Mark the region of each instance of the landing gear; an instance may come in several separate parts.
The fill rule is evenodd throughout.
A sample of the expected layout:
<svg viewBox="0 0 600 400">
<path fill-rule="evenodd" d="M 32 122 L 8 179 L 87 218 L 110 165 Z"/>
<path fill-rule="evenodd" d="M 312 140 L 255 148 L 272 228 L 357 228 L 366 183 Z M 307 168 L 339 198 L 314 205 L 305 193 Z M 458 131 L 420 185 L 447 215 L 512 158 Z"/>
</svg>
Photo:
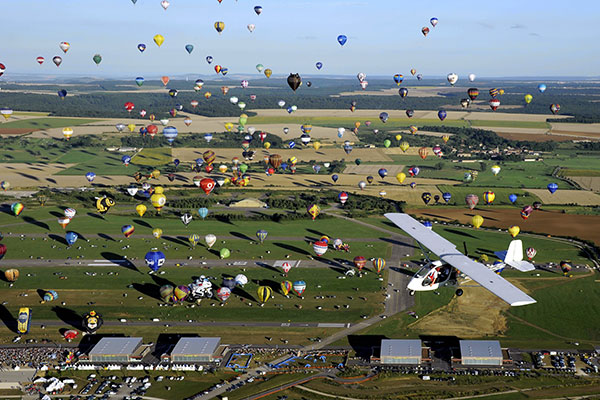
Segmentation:
<svg viewBox="0 0 600 400">
<path fill-rule="evenodd" d="M 462 289 L 457 289 L 455 293 L 457 297 L 458 296 L 459 297 L 463 295 L 463 293 L 464 293 Z"/>
<path fill-rule="evenodd" d="M 410 290 L 409 293 L 410 296 L 414 296 L 415 295 L 415 291 L 414 290 Z"/>
</svg>

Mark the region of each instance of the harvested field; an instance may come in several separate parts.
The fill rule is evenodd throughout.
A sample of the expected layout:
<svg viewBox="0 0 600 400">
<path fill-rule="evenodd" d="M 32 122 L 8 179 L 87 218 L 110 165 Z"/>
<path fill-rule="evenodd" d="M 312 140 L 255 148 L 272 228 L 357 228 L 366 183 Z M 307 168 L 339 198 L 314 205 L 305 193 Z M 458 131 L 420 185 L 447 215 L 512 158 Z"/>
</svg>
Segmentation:
<svg viewBox="0 0 600 400">
<path fill-rule="evenodd" d="M 589 191 L 573 190 L 559 190 L 552 194 L 548 191 L 543 189 L 524 189 L 529 192 L 530 192 L 539 197 L 543 204 L 576 204 L 586 206 L 595 206 L 600 205 L 600 195 Z"/>
<path fill-rule="evenodd" d="M 412 87 L 409 85 L 400 85 L 403 87 L 407 87 L 409 91 L 409 95 L 412 97 L 443 97 L 439 94 L 462 93 L 465 89 L 462 87 L 457 87 L 439 86 L 441 87 L 430 86 Z M 398 96 L 398 90 L 400 86 L 395 88 L 376 90 L 358 90 L 350 92 L 340 92 L 338 96 L 370 95 L 368 96 Z"/>
<path fill-rule="evenodd" d="M 379 169 L 386 169 L 388 174 L 388 178 L 395 180 L 395 175 L 402 171 L 405 167 L 402 165 L 376 164 L 371 164 L 367 165 L 361 164 L 362 165 L 349 164 L 345 169 L 342 174 L 364 175 L 363 176 L 371 175 L 379 179 L 378 173 Z"/>
<path fill-rule="evenodd" d="M 521 230 L 543 234 L 575 236 L 579 238 L 593 241 L 600 245 L 600 229 L 590 229 L 590 225 L 595 227 L 600 225 L 600 216 L 587 215 L 564 214 L 559 211 L 538 210 L 533 212 L 529 219 L 525 221 L 520 216 L 520 208 L 498 208 L 481 206 L 472 211 L 467 208 L 449 208 L 411 209 L 406 212 L 429 218 L 435 218 L 439 220 L 452 221 L 456 220 L 469 225 L 473 216 L 478 214 L 485 218 L 484 227 L 495 227 L 506 229 L 514 224 L 520 226 Z"/>
<path fill-rule="evenodd" d="M 10 136 L 13 135 L 21 135 L 26 134 L 32 132 L 32 129 L 28 129 L 24 128 L 20 129 L 17 128 L 9 129 L 0 128 L 0 135 Z"/>
<path fill-rule="evenodd" d="M 600 192 L 600 177 L 596 176 L 570 176 L 570 179 L 580 185 L 582 188 L 596 192 Z"/>
</svg>

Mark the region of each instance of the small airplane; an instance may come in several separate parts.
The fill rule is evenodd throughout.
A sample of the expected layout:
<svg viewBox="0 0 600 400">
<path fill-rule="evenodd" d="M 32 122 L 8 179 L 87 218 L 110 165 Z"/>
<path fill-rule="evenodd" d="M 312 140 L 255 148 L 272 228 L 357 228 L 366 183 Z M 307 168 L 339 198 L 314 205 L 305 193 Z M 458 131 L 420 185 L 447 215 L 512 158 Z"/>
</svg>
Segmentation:
<svg viewBox="0 0 600 400">
<path fill-rule="evenodd" d="M 535 300 L 503 278 L 496 272 L 501 270 L 507 265 L 524 272 L 531 271 L 536 268 L 530 263 L 523 260 L 523 248 L 521 240 L 512 240 L 507 251 L 496 253 L 503 261 L 490 268 L 471 259 L 457 250 L 456 246 L 407 214 L 397 213 L 388 213 L 383 215 L 416 240 L 420 245 L 422 244 L 438 256 L 441 260 L 431 261 L 419 270 L 407 285 L 407 289 L 413 294 L 417 291 L 433 291 L 442 286 L 459 286 L 458 277 L 463 274 L 488 290 L 512 306 L 519 306 L 537 303 Z M 456 290 L 456 296 L 461 296 L 464 292 L 460 288 Z"/>
</svg>

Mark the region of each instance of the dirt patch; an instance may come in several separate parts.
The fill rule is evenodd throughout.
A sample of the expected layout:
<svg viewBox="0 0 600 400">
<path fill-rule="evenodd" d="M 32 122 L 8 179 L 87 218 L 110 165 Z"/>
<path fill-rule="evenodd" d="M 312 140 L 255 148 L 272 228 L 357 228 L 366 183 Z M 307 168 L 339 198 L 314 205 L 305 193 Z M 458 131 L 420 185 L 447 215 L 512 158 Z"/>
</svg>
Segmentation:
<svg viewBox="0 0 600 400">
<path fill-rule="evenodd" d="M 507 310 L 510 306 L 482 287 L 469 287 L 464 289 L 464 294 L 460 297 L 453 298 L 449 304 L 433 312 L 409 325 L 411 329 L 420 331 L 432 335 L 450 335 L 463 338 L 468 337 L 480 337 L 488 335 L 502 335 L 506 329 L 506 319 L 501 312 Z"/>
<path fill-rule="evenodd" d="M 474 214 L 479 214 L 485 219 L 484 226 L 506 229 L 513 225 L 519 225 L 522 231 L 534 232 L 542 234 L 575 236 L 579 238 L 593 241 L 600 245 L 600 232 L 597 228 L 600 223 L 600 216 L 567 214 L 557 211 L 540 210 L 534 211 L 527 221 L 520 218 L 520 208 L 499 208 L 480 206 L 474 210 L 455 208 L 443 208 L 439 207 L 427 209 L 411 209 L 406 212 L 428 218 L 434 218 L 444 221 L 452 221 L 457 220 L 465 224 L 469 224 Z"/>
</svg>

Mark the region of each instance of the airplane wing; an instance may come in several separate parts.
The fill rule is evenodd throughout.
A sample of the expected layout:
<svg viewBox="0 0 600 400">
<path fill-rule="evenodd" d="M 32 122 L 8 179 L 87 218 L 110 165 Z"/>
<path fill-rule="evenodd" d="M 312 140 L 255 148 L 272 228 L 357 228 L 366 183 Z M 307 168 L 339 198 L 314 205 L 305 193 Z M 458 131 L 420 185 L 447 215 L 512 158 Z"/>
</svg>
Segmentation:
<svg viewBox="0 0 600 400">
<path fill-rule="evenodd" d="M 535 303 L 536 301 L 512 284 L 488 268 L 484 265 L 472 260 L 457 250 L 456 246 L 408 215 L 400 213 L 388 213 L 383 215 L 395 224 L 416 240 L 428 248 L 439 257 L 443 261 L 467 275 L 473 280 L 512 306 L 520 306 Z"/>
</svg>

